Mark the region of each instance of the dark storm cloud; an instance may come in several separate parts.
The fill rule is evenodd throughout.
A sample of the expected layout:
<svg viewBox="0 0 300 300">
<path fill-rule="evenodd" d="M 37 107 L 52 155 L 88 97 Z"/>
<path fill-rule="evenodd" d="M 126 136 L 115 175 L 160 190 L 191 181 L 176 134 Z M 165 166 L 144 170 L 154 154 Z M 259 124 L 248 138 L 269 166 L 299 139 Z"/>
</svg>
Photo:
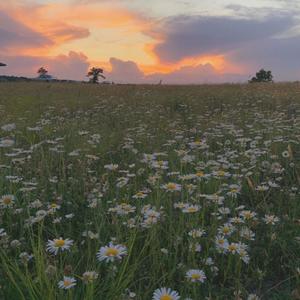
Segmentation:
<svg viewBox="0 0 300 300">
<path fill-rule="evenodd" d="M 248 65 L 248 69 L 254 71 L 261 67 L 271 69 L 275 76 L 275 80 L 293 80 L 300 79 L 300 35 L 295 37 L 287 38 L 271 38 L 263 40 L 258 43 L 254 43 L 230 54 L 228 57 L 229 60 L 235 63 Z"/>
<path fill-rule="evenodd" d="M 2 51 L 14 47 L 22 48 L 23 47 L 39 47 L 47 45 L 52 45 L 53 43 L 51 40 L 27 27 L 23 24 L 15 20 L 11 17 L 2 11 L 0 11 L 0 51 Z"/>
<path fill-rule="evenodd" d="M 263 18 L 254 19 L 233 17 L 199 16 L 182 16 L 169 18 L 164 21 L 160 30 L 163 37 L 163 41 L 157 44 L 154 48 L 154 52 L 161 61 L 170 62 L 178 61 L 186 57 L 205 55 L 223 54 L 255 43 L 259 43 L 263 40 L 288 30 L 296 24 L 291 15 L 273 14 Z M 158 32 L 152 31 L 147 34 L 154 36 Z"/>
</svg>

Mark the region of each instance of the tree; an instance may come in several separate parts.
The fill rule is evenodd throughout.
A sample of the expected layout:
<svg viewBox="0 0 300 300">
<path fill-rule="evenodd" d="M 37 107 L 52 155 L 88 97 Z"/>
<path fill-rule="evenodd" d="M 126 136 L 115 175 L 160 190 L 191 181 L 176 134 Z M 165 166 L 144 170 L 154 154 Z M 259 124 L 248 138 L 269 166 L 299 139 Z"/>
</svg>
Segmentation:
<svg viewBox="0 0 300 300">
<path fill-rule="evenodd" d="M 263 83 L 269 82 L 273 82 L 273 76 L 271 71 L 267 71 L 263 69 L 262 69 L 258 72 L 257 72 L 255 77 L 251 77 L 253 78 L 248 82 L 253 83 L 259 83 L 265 82 Z"/>
<path fill-rule="evenodd" d="M 103 74 L 104 70 L 100 68 L 96 68 L 94 67 L 92 68 L 91 68 L 87 75 L 88 78 L 89 76 L 89 82 L 91 83 L 95 83 L 93 84 L 99 83 L 99 77 L 103 78 L 104 80 L 105 78 L 105 76 Z"/>
<path fill-rule="evenodd" d="M 0 68 L 2 66 L 6 66 L 6 64 L 0 62 Z"/>
<path fill-rule="evenodd" d="M 39 78 L 43 78 L 47 75 L 48 71 L 48 70 L 43 67 L 40 67 L 37 72 L 39 76 Z"/>
</svg>

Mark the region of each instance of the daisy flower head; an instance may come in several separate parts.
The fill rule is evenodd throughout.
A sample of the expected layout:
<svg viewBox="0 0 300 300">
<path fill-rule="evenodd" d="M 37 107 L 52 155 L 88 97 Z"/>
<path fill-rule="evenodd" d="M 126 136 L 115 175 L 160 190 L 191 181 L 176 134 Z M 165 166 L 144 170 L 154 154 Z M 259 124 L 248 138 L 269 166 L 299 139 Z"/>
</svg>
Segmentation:
<svg viewBox="0 0 300 300">
<path fill-rule="evenodd" d="M 279 222 L 279 218 L 273 215 L 265 215 L 265 218 L 264 216 L 263 221 L 267 224 L 275 225 L 275 224 Z"/>
<path fill-rule="evenodd" d="M 147 193 L 142 192 L 144 191 L 140 191 L 136 193 L 132 198 L 137 199 L 145 199 L 143 198 L 147 197 Z"/>
<path fill-rule="evenodd" d="M 97 279 L 99 275 L 98 274 L 97 272 L 93 271 L 87 271 L 85 272 L 84 272 L 82 276 L 83 278 L 84 283 L 91 283 Z"/>
<path fill-rule="evenodd" d="M 12 207 L 14 204 L 15 200 L 15 196 L 11 195 L 6 194 L 8 195 L 3 195 L 0 199 L 0 206 L 6 208 Z"/>
<path fill-rule="evenodd" d="M 190 269 L 190 270 L 186 272 L 186 278 L 192 282 L 199 282 L 203 283 L 206 279 L 206 275 L 205 275 L 204 271 L 197 269 Z"/>
<path fill-rule="evenodd" d="M 180 298 L 180 297 L 177 291 L 173 290 L 172 289 L 163 287 L 163 288 L 156 289 L 153 294 L 153 296 L 152 300 L 179 300 Z"/>
<path fill-rule="evenodd" d="M 180 191 L 181 189 L 181 185 L 176 183 L 170 182 L 166 184 L 161 187 L 167 191 L 171 192 Z"/>
<path fill-rule="evenodd" d="M 200 206 L 198 205 L 186 205 L 182 210 L 183 213 L 195 213 L 199 211 L 200 210 Z"/>
<path fill-rule="evenodd" d="M 115 245 L 111 242 L 106 246 L 100 248 L 97 254 L 97 259 L 100 261 L 110 262 L 114 262 L 116 260 L 120 260 L 124 257 L 123 256 L 127 255 L 127 249 L 125 246 L 121 245 Z"/>
<path fill-rule="evenodd" d="M 104 166 L 104 168 L 110 171 L 116 171 L 118 169 L 119 165 L 117 164 L 108 164 Z"/>
<path fill-rule="evenodd" d="M 67 250 L 71 249 L 70 248 L 73 244 L 73 240 L 67 239 L 63 239 L 61 236 L 60 238 L 51 240 L 48 240 L 47 246 L 46 250 L 52 254 L 57 255 L 59 251 L 63 252 L 63 251 Z"/>
<path fill-rule="evenodd" d="M 62 289 L 66 290 L 72 288 L 76 286 L 76 279 L 72 277 L 69 277 L 65 276 L 64 275 L 63 280 L 62 280 L 58 282 L 58 286 L 61 290 Z"/>
</svg>

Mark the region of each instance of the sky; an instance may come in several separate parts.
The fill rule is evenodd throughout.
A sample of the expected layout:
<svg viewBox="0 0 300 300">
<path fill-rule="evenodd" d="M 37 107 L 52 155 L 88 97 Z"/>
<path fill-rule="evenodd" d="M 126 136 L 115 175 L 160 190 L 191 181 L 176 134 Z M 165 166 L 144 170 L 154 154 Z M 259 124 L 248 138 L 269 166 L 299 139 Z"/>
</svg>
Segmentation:
<svg viewBox="0 0 300 300">
<path fill-rule="evenodd" d="M 61 79 L 86 80 L 87 70 L 91 67 L 102 67 L 108 81 L 123 83 L 158 83 L 161 79 L 164 83 L 175 84 L 186 84 L 236 82 L 245 82 L 261 68 L 272 70 L 275 80 L 280 81 L 289 81 L 300 80 L 300 0 L 112 0 L 10 0 L 0 2 L 0 62 L 6 63 L 7 67 L 1 67 L 0 74 L 35 77 L 38 67 L 45 66 L 51 75 Z"/>
</svg>

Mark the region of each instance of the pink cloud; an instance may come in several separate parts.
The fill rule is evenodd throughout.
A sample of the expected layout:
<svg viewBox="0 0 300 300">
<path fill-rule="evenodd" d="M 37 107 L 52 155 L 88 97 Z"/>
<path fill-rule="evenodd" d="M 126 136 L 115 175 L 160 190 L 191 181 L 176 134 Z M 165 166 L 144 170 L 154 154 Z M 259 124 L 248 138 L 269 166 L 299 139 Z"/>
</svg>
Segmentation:
<svg viewBox="0 0 300 300">
<path fill-rule="evenodd" d="M 0 55 L 0 60 L 6 63 L 7 67 L 1 69 L 2 75 L 9 75 L 24 76 L 32 78 L 37 76 L 36 73 L 38 68 L 42 66 L 46 67 L 51 75 L 60 79 L 84 80 L 89 66 L 88 58 L 82 53 L 72 51 L 67 55 L 60 55 L 53 57 L 22 56 L 6 56 Z"/>
</svg>

